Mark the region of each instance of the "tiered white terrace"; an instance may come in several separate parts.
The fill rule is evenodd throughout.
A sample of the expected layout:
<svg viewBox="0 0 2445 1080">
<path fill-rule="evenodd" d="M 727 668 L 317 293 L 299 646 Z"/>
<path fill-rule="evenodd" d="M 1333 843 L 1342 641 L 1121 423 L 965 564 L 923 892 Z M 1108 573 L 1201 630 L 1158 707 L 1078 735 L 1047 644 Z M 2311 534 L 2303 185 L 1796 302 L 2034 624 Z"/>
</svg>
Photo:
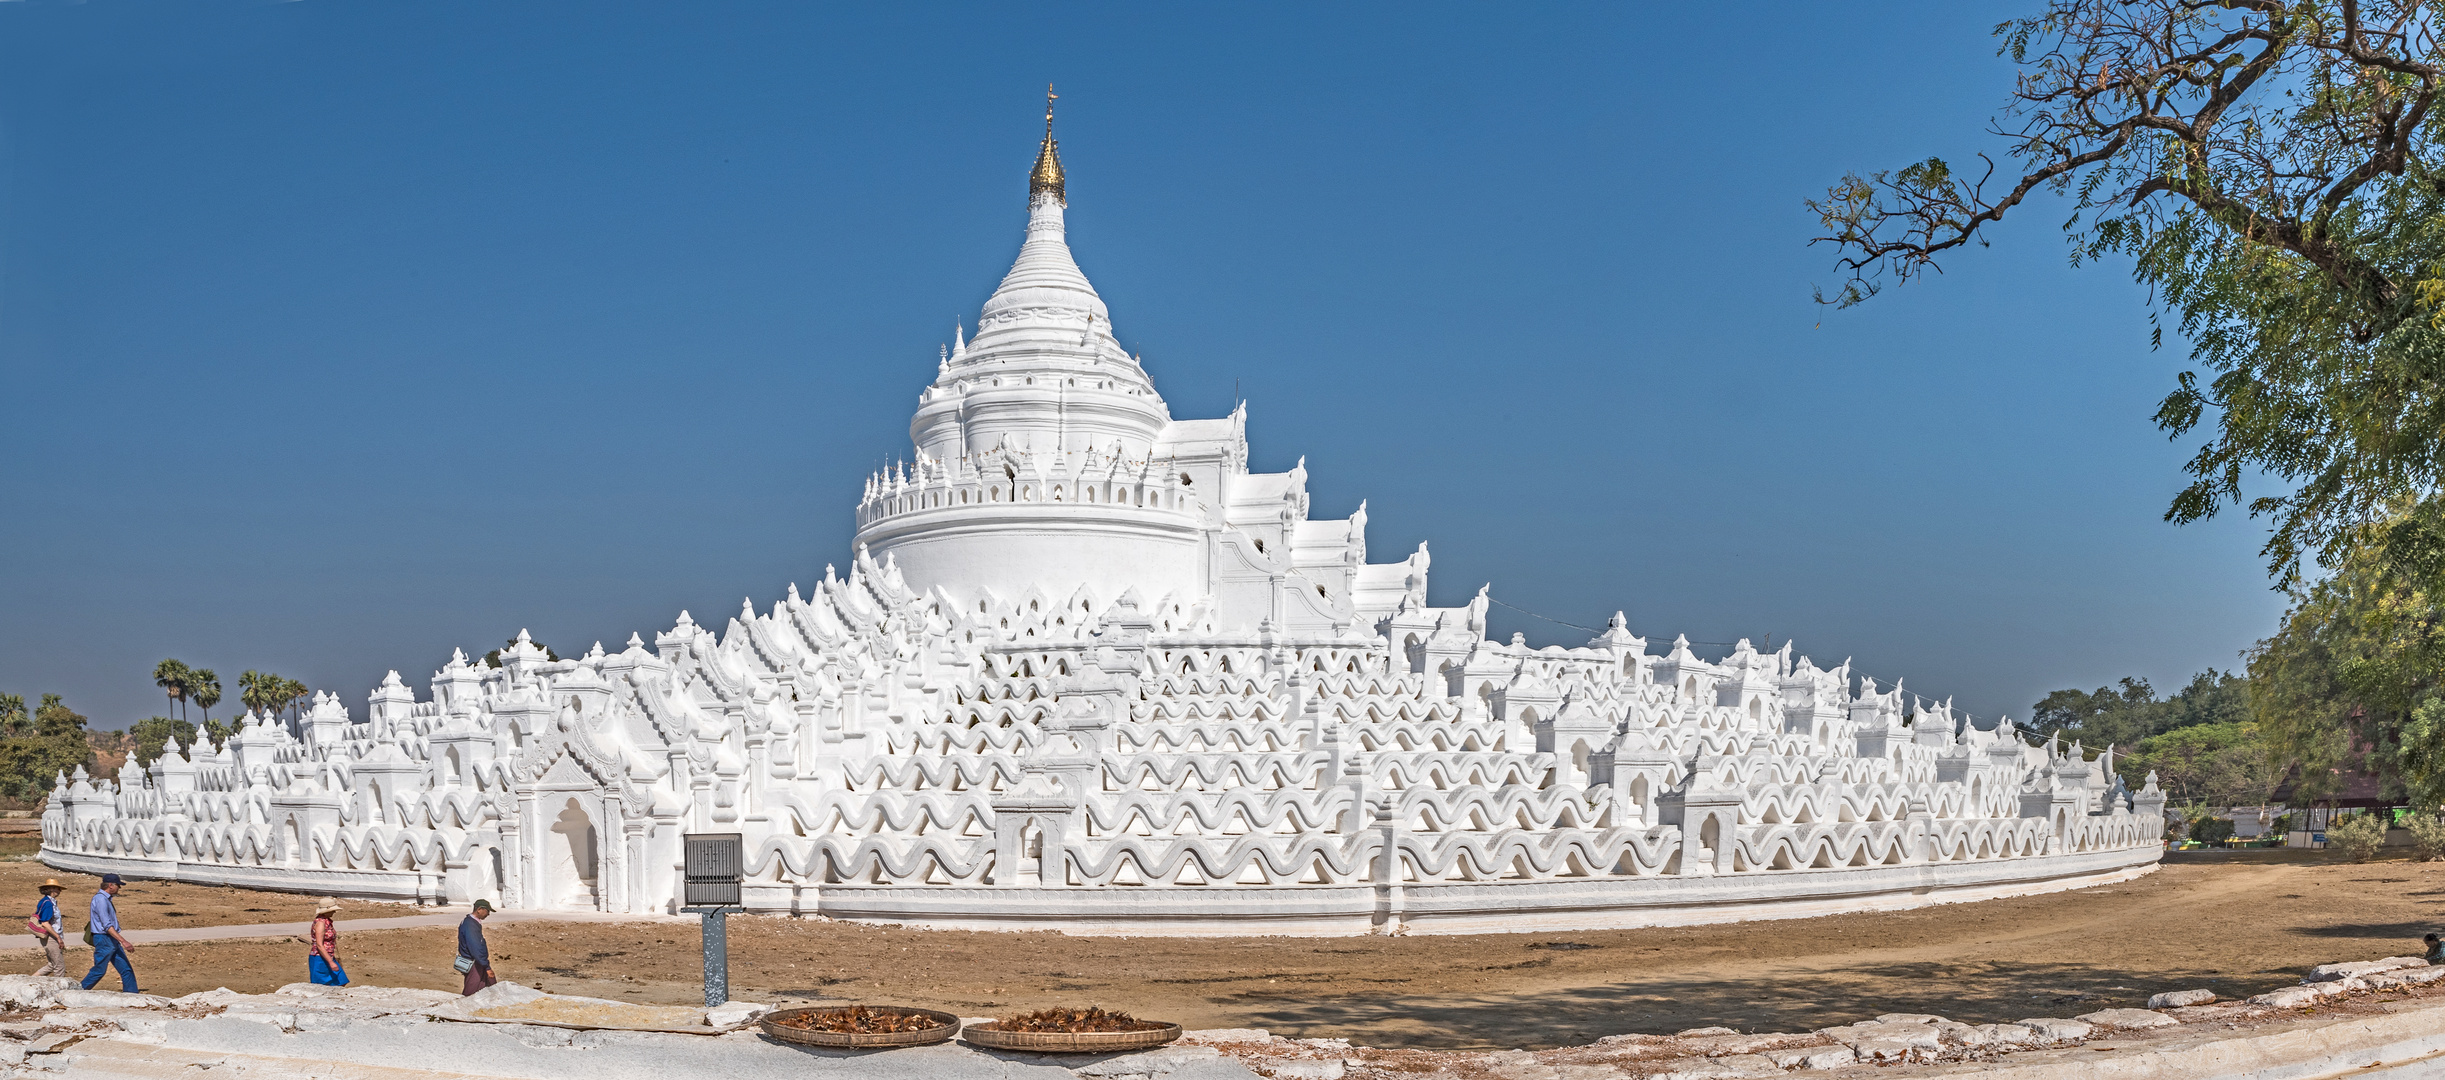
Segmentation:
<svg viewBox="0 0 2445 1080">
<path fill-rule="evenodd" d="M 1058 927 L 1084 932 L 1341 933 L 1625 926 L 1895 907 L 2073 887 L 2145 873 L 2158 859 L 2163 801 L 2153 782 L 2133 793 L 2077 746 L 2033 746 L 1795 655 L 1740 646 L 1714 662 L 1681 641 L 1656 654 L 1622 620 L 1579 649 L 1488 640 L 1485 590 L 1464 607 L 1429 607 L 1425 547 L 1398 563 L 1366 563 L 1364 506 L 1347 520 L 1310 521 L 1305 471 L 1249 473 L 1243 415 L 1175 421 L 1068 251 L 1064 180 L 1047 119 L 1020 258 L 984 310 L 975 339 L 947 351 L 910 427 L 917 458 L 868 482 L 851 568 L 760 613 L 749 603 L 718 637 L 685 615 L 652 642 L 555 661 L 521 636 L 494 667 L 453 656 L 422 701 L 392 672 L 360 720 L 327 694 L 297 723 L 250 716 L 226 747 L 177 749 L 111 778 L 63 777 L 45 814 L 43 859 L 60 868 L 374 897 L 640 913 L 677 907 L 683 832 L 745 833 L 748 909 L 958 926 Z"/>
</svg>

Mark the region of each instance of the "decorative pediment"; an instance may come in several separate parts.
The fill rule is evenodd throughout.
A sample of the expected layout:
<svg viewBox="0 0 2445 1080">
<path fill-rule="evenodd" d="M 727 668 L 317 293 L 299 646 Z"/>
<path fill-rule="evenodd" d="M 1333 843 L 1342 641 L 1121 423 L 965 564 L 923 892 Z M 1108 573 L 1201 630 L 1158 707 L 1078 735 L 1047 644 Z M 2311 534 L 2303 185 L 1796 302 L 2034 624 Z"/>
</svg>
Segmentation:
<svg viewBox="0 0 2445 1080">
<path fill-rule="evenodd" d="M 650 805 L 650 794 L 630 780 L 616 755 L 595 744 L 583 728 L 555 734 L 531 744 L 512 772 L 520 789 L 556 789 L 579 788 L 615 791 L 632 806 Z"/>
<path fill-rule="evenodd" d="M 595 788 L 603 786 L 599 778 L 581 766 L 573 755 L 563 755 L 535 782 L 538 788 L 572 788 L 576 787 Z"/>
</svg>

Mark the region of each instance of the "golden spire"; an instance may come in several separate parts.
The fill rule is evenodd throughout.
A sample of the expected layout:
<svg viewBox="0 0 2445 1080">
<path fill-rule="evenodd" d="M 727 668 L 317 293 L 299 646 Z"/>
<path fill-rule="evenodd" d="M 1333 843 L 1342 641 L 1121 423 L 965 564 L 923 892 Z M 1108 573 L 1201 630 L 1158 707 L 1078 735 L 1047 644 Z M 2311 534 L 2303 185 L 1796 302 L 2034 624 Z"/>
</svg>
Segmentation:
<svg viewBox="0 0 2445 1080">
<path fill-rule="evenodd" d="M 1052 136 L 1053 102 L 1057 97 L 1048 83 L 1045 133 L 1038 157 L 1031 173 L 1030 194 L 1032 200 L 1035 195 L 1049 193 L 1066 208 L 1064 174 L 1058 154 L 1057 142 Z"/>
</svg>

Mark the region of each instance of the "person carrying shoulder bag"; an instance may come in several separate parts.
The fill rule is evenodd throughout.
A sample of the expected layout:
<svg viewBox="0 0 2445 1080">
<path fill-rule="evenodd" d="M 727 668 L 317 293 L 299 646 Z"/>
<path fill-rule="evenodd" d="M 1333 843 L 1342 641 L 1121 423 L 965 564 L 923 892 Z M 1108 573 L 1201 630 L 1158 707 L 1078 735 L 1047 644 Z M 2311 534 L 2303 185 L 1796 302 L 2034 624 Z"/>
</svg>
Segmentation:
<svg viewBox="0 0 2445 1080">
<path fill-rule="evenodd" d="M 56 879 L 48 879 L 39 888 L 41 897 L 27 926 L 47 955 L 47 963 L 33 974 L 37 976 L 66 977 L 67 971 L 63 931 L 64 927 L 56 899 L 65 889 Z"/>
<path fill-rule="evenodd" d="M 463 918 L 458 929 L 457 954 L 452 967 L 463 976 L 462 995 L 472 995 L 496 983 L 491 966 L 489 952 L 481 924 L 493 911 L 489 900 L 479 899 L 474 902 L 470 914 Z"/>
</svg>

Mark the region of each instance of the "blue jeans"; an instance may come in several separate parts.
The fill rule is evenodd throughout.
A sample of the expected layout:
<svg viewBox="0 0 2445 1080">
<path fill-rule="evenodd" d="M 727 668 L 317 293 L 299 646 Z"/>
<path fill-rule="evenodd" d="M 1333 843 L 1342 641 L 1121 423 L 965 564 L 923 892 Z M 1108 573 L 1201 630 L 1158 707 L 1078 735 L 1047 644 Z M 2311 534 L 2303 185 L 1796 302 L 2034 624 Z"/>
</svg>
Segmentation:
<svg viewBox="0 0 2445 1080">
<path fill-rule="evenodd" d="M 330 963 L 319 954 L 309 955 L 309 970 L 310 982 L 317 985 L 346 986 L 350 980 L 343 969 Z"/>
<path fill-rule="evenodd" d="M 106 934 L 100 934 L 95 937 L 95 960 L 93 968 L 83 979 L 82 986 L 86 989 L 91 989 L 101 980 L 107 968 L 115 967 L 120 977 L 123 991 L 133 993 L 138 991 L 138 985 L 126 952 L 115 939 Z"/>
</svg>

